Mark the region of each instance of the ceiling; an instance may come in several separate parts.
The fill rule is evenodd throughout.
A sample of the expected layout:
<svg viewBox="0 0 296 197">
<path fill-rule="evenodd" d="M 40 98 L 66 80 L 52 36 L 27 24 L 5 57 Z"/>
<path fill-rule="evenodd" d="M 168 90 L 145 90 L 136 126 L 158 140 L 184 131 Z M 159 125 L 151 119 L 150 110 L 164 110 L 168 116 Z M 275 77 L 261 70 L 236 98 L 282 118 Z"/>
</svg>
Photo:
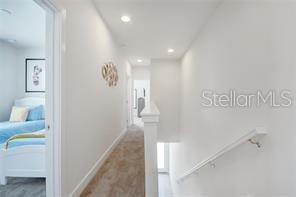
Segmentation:
<svg viewBox="0 0 296 197">
<path fill-rule="evenodd" d="M 101 15 L 119 42 L 126 50 L 130 60 L 133 65 L 143 65 L 150 64 L 150 59 L 178 59 L 182 57 L 188 48 L 218 4 L 220 0 L 193 0 L 189 1 L 179 0 L 170 1 L 160 0 L 139 0 L 135 1 L 123 0 L 104 1 L 100 0 L 95 0 L 95 3 Z M 128 15 L 131 19 L 131 23 L 123 23 L 120 19 L 122 15 Z M 172 48 L 176 51 L 172 53 L 167 52 L 168 48 Z M 143 59 L 141 63 L 137 62 L 137 59 Z"/>
<path fill-rule="evenodd" d="M 39 47 L 44 46 L 45 42 L 46 14 L 44 10 L 40 7 L 32 0 L 0 0 L 0 9 L 4 9 L 9 10 L 10 14 L 6 12 L 0 11 L 0 40 L 16 45 L 18 47 Z"/>
</svg>

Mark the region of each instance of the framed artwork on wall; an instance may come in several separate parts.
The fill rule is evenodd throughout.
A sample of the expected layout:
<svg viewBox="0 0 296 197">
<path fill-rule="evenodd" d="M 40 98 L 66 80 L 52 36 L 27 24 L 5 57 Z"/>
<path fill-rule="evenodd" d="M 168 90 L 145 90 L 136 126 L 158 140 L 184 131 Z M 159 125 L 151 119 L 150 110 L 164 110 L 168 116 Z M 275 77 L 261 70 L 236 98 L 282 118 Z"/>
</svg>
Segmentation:
<svg viewBox="0 0 296 197">
<path fill-rule="evenodd" d="M 25 78 L 25 92 L 33 93 L 36 92 L 45 92 L 45 59 L 29 58 L 26 59 Z"/>
</svg>

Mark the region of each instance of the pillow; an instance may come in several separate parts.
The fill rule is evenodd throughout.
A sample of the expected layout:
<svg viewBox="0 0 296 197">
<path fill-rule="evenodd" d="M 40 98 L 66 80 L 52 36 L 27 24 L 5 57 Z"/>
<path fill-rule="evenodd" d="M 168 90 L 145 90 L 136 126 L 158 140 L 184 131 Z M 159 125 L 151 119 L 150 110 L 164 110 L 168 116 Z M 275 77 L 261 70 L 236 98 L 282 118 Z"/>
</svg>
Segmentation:
<svg viewBox="0 0 296 197">
<path fill-rule="evenodd" d="M 10 117 L 10 121 L 13 122 L 22 122 L 26 121 L 28 114 L 28 109 L 25 107 L 15 107 L 15 105 L 12 109 Z"/>
<path fill-rule="evenodd" d="M 44 106 L 41 105 L 37 106 L 29 108 L 28 116 L 27 117 L 27 121 L 32 121 L 41 120 L 42 118 L 43 111 L 43 107 Z"/>
</svg>

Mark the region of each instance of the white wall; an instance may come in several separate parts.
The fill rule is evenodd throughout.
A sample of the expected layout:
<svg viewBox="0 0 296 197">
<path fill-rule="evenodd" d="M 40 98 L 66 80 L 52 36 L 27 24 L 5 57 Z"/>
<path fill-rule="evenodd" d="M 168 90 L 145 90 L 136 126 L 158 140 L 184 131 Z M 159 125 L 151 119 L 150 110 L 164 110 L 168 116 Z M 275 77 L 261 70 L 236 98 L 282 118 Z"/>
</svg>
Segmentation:
<svg viewBox="0 0 296 197">
<path fill-rule="evenodd" d="M 63 106 L 62 119 L 62 190 L 63 196 L 68 196 L 102 156 L 112 143 L 121 133 L 126 127 L 126 97 L 127 93 L 126 76 L 126 61 L 124 61 L 123 52 L 114 40 L 111 34 L 91 1 L 65 1 L 60 4 L 66 11 L 65 28 L 65 41 L 66 49 L 64 53 L 64 63 L 62 73 L 62 104 Z M 101 75 L 101 68 L 104 63 L 109 61 L 113 61 L 117 67 L 119 74 L 119 82 L 117 87 L 108 87 Z"/>
<path fill-rule="evenodd" d="M 295 107 L 272 109 L 267 107 L 246 109 L 238 108 L 207 108 L 201 107 L 201 93 L 203 89 L 211 89 L 222 93 L 234 89 L 239 91 L 252 93 L 257 90 L 282 89 L 291 89 L 295 94 L 296 36 L 296 4 L 288 1 L 275 2 L 267 1 L 259 3 L 248 1 L 235 3 L 226 1 L 221 4 L 182 60 L 181 77 L 182 84 L 181 113 L 181 143 L 171 145 L 171 172 L 173 176 L 180 175 L 210 154 L 216 152 L 219 148 L 245 133 L 258 126 L 263 126 L 267 128 L 268 136 L 261 141 L 263 147 L 260 151 L 254 146 L 247 143 L 232 151 L 215 161 L 217 168 L 204 167 L 197 175 L 193 175 L 180 184 L 173 185 L 177 196 L 228 197 L 277 197 L 281 196 L 288 197 L 296 196 L 296 172 L 295 167 L 296 161 L 295 150 L 296 134 Z"/>
<path fill-rule="evenodd" d="M 132 124 L 133 120 L 133 111 L 132 113 L 133 105 L 133 86 L 132 67 L 128 61 L 127 60 L 126 67 L 126 73 L 127 77 L 126 80 L 127 86 L 127 90 L 126 103 L 127 103 L 126 107 L 126 111 L 128 112 L 127 116 L 128 126 L 130 126 Z"/>
<path fill-rule="evenodd" d="M 0 78 L 1 82 L 0 85 L 0 89 L 2 93 L 0 96 L 0 121 L 5 121 L 9 120 L 9 116 L 11 111 L 11 107 L 12 107 L 15 100 L 25 97 L 44 97 L 44 93 L 25 93 L 25 58 L 44 58 L 45 56 L 44 48 L 20 48 L 10 44 L 4 42 L 0 42 Z"/>
<path fill-rule="evenodd" d="M 175 61 L 163 60 L 153 60 L 150 67 L 151 75 L 151 98 L 156 104 L 161 112 L 159 125 L 158 126 L 158 141 L 163 142 L 175 142 L 179 140 L 179 135 L 180 105 L 179 107 L 180 99 L 180 66 L 179 62 Z"/>
<path fill-rule="evenodd" d="M 137 66 L 133 66 L 132 68 L 132 72 L 133 80 L 150 80 L 150 70 L 149 66 L 141 66 L 143 67 Z"/>
<path fill-rule="evenodd" d="M 8 121 L 13 103 L 17 96 L 17 90 L 16 92 L 17 84 L 17 61 L 16 63 L 17 52 L 16 48 L 15 48 L 9 44 L 0 41 L 0 95 L 0 121 Z"/>
<path fill-rule="evenodd" d="M 155 102 L 160 110 L 161 114 L 160 118 L 160 122 L 158 128 L 158 141 L 163 142 L 175 142 L 179 141 L 179 134 L 180 112 L 180 62 L 172 60 L 152 60 L 151 65 L 147 66 L 134 66 L 132 70 L 133 76 L 133 80 L 150 80 L 150 91 L 151 93 L 150 100 Z"/>
</svg>

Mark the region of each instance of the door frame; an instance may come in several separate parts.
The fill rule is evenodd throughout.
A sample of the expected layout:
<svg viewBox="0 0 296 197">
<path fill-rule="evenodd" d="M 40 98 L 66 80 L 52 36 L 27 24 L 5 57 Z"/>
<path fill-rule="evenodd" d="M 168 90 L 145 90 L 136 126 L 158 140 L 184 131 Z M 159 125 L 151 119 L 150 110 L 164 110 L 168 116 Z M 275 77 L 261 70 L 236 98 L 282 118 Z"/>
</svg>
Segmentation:
<svg viewBox="0 0 296 197">
<path fill-rule="evenodd" d="M 51 196 L 62 197 L 61 180 L 61 156 L 62 116 L 62 78 L 62 69 L 63 35 L 63 22 L 66 15 L 65 10 L 55 2 L 51 0 L 34 0 L 37 4 L 45 10 L 46 14 L 46 65 L 47 63 L 46 72 L 46 91 L 45 95 L 46 101 L 46 125 L 47 129 L 46 136 L 46 162 L 47 166 L 46 168 L 47 172 L 46 181 L 46 197 L 53 197 Z"/>
<path fill-rule="evenodd" d="M 132 84 L 132 80 L 131 76 L 127 76 L 127 114 L 128 112 L 127 117 L 128 115 L 127 120 L 128 127 L 132 125 L 133 123 L 133 104 L 132 99 L 133 101 L 132 94 L 133 96 L 132 90 L 133 92 Z"/>
</svg>

